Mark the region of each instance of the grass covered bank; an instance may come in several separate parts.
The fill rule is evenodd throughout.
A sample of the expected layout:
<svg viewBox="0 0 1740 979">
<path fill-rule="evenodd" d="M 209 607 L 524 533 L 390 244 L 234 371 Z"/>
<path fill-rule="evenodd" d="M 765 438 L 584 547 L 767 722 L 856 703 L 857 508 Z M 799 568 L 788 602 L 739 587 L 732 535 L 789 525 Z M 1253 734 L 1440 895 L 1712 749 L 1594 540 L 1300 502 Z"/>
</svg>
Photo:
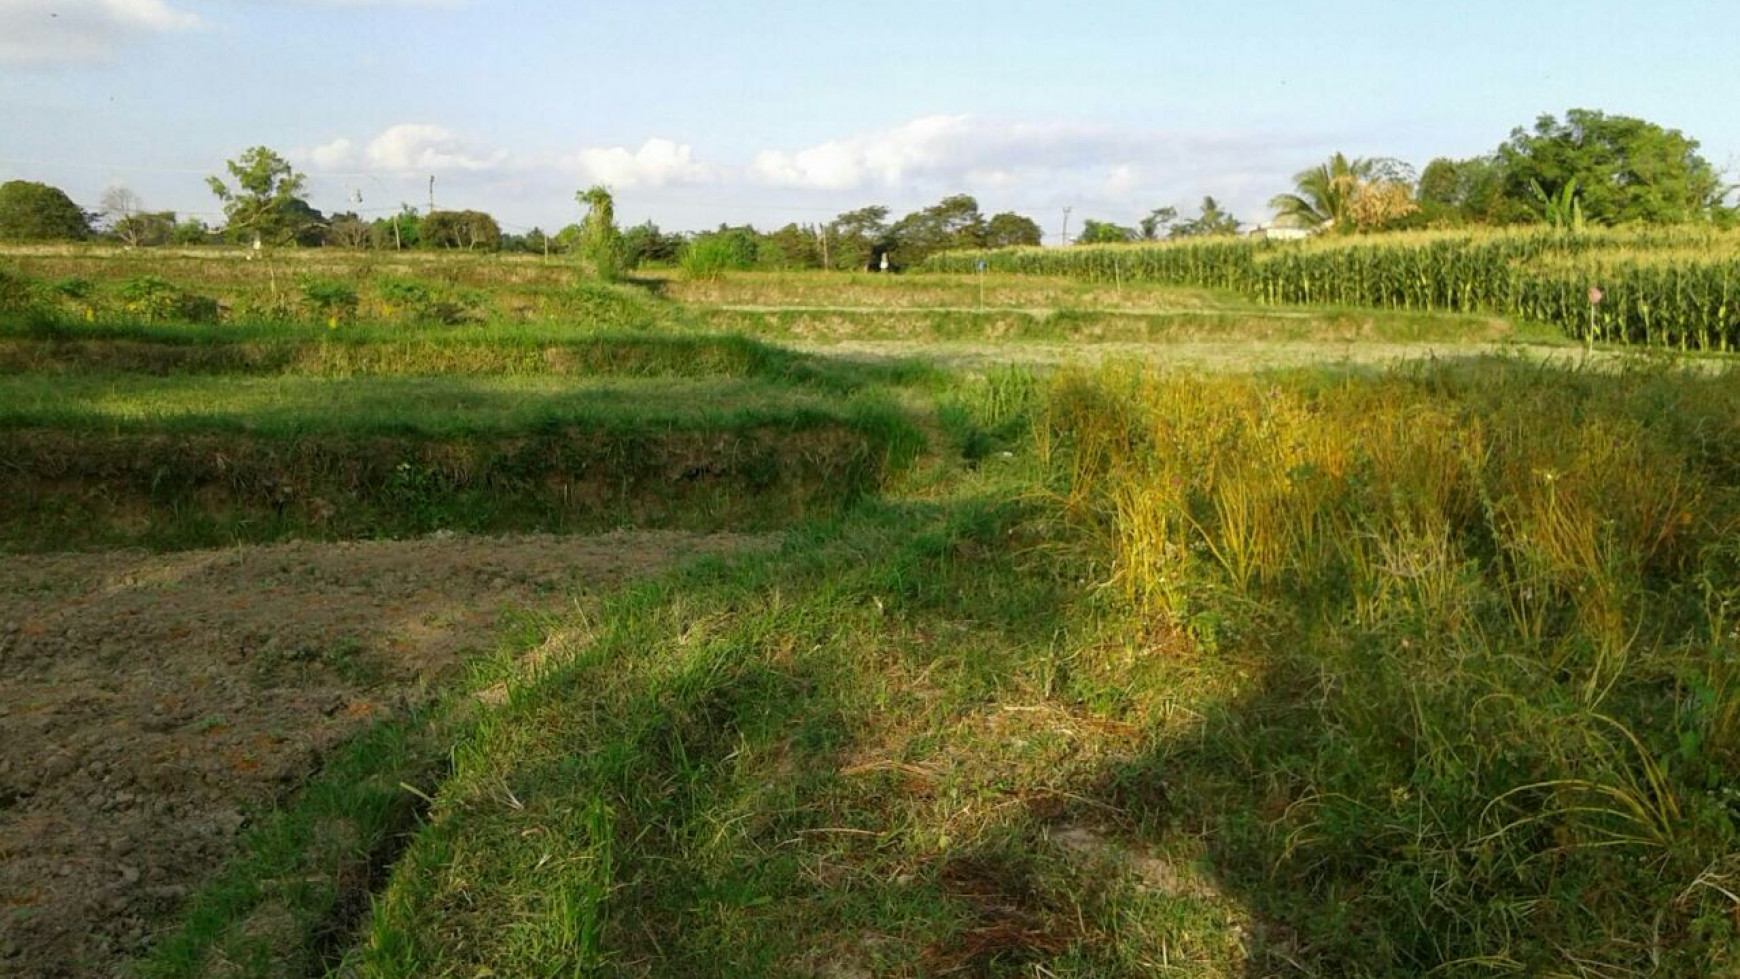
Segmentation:
<svg viewBox="0 0 1740 979">
<path fill-rule="evenodd" d="M 135 375 L 1 376 L 0 443 L 8 463 L 0 469 L 0 538 L 14 551 L 121 544 L 178 547 L 303 535 L 325 538 L 415 535 L 432 531 L 594 530 L 620 526 L 765 527 L 830 511 L 875 490 L 912 460 L 925 438 L 904 410 L 874 394 L 839 399 L 755 381 L 619 381 L 581 385 L 554 379 L 384 379 L 332 382 L 315 378 L 154 378 Z"/>
</svg>

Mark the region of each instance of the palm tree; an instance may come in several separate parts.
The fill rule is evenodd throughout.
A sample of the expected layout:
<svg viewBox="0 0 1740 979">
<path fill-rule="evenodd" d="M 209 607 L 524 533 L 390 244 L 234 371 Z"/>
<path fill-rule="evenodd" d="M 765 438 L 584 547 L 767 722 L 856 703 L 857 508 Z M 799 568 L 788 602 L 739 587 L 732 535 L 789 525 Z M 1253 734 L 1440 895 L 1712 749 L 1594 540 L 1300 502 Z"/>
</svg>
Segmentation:
<svg viewBox="0 0 1740 979">
<path fill-rule="evenodd" d="M 1365 158 L 1349 158 L 1339 151 L 1324 163 L 1295 175 L 1296 193 L 1280 194 L 1271 199 L 1270 205 L 1277 213 L 1277 224 L 1314 229 L 1323 227 L 1342 228 L 1348 226 L 1350 205 L 1361 187 L 1376 176 L 1382 161 Z"/>
</svg>

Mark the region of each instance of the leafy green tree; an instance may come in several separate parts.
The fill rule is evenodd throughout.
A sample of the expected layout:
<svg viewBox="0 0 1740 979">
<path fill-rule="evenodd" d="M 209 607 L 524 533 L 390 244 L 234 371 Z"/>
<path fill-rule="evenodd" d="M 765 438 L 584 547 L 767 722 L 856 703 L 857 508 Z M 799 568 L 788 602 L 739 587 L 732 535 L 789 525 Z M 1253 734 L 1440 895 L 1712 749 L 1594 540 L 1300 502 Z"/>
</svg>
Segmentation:
<svg viewBox="0 0 1740 979">
<path fill-rule="evenodd" d="M 28 241 L 85 240 L 91 235 L 90 217 L 61 190 L 47 184 L 25 181 L 10 181 L 0 185 L 0 240 Z"/>
<path fill-rule="evenodd" d="M 175 225 L 171 238 L 171 243 L 178 246 L 195 246 L 213 243 L 215 236 L 211 229 L 201 219 L 194 217 L 188 217 Z"/>
<path fill-rule="evenodd" d="M 580 223 L 570 223 L 558 231 L 551 239 L 552 251 L 564 254 L 573 254 L 578 252 L 583 234 L 583 229 Z"/>
<path fill-rule="evenodd" d="M 764 252 L 773 251 L 763 255 L 761 265 L 772 264 L 776 253 L 778 267 L 789 268 L 818 269 L 822 267 L 822 246 L 817 229 L 792 223 L 764 236 Z"/>
<path fill-rule="evenodd" d="M 613 197 L 606 187 L 596 185 L 585 191 L 577 194 L 577 200 L 587 208 L 587 213 L 581 224 L 580 255 L 591 267 L 594 274 L 601 279 L 609 281 L 620 277 L 623 267 L 623 247 L 621 233 L 615 222 Z"/>
<path fill-rule="evenodd" d="M 1040 226 L 1030 218 L 1011 212 L 1004 212 L 992 216 L 986 224 L 984 240 L 984 246 L 990 248 L 1017 247 L 1035 247 L 1042 244 L 1043 232 Z"/>
<path fill-rule="evenodd" d="M 1699 143 L 1679 132 L 1644 120 L 1583 109 L 1571 109 L 1562 122 L 1550 114 L 1541 116 L 1532 130 L 1516 129 L 1497 154 L 1506 170 L 1506 195 L 1521 202 L 1531 200 L 1535 184 L 1549 198 L 1558 196 L 1574 179 L 1580 186 L 1580 200 L 1588 221 L 1603 224 L 1638 222 L 1661 224 L 1683 222 L 1706 217 L 1721 200 L 1722 184 L 1714 167 L 1698 153 Z"/>
<path fill-rule="evenodd" d="M 965 194 L 950 196 L 932 206 L 908 215 L 895 224 L 890 230 L 893 246 L 890 251 L 892 263 L 902 267 L 917 265 L 931 255 L 945 250 L 983 247 L 986 239 L 986 224 L 975 198 Z"/>
<path fill-rule="evenodd" d="M 1156 241 L 1165 236 L 1161 233 L 1168 230 L 1180 218 L 1176 208 L 1167 206 L 1154 209 L 1139 221 L 1140 237 L 1145 241 Z"/>
<path fill-rule="evenodd" d="M 306 177 L 295 171 L 287 161 L 265 146 L 255 146 L 225 165 L 235 186 L 216 176 L 206 178 L 209 188 L 222 203 L 226 218 L 226 233 L 231 240 L 245 243 L 256 240 L 274 244 L 288 244 L 304 238 L 312 225 L 320 223 L 318 213 L 306 204 Z"/>
<path fill-rule="evenodd" d="M 504 234 L 501 240 L 501 250 L 505 252 L 540 255 L 546 253 L 551 240 L 540 227 L 534 227 L 522 235 Z"/>
<path fill-rule="evenodd" d="M 1504 166 L 1495 154 L 1462 160 L 1440 158 L 1432 160 L 1421 173 L 1417 189 L 1417 199 L 1426 223 L 1442 225 L 1487 224 L 1506 224 L 1529 220 L 1529 209 L 1521 202 L 1506 196 L 1506 174 Z"/>
<path fill-rule="evenodd" d="M 1134 242 L 1138 237 L 1137 230 L 1110 222 L 1104 222 L 1092 219 L 1086 219 L 1074 243 L 1080 245 L 1116 244 Z"/>
<path fill-rule="evenodd" d="M 1169 236 L 1175 238 L 1237 235 L 1242 223 L 1222 208 L 1218 201 L 1212 196 L 1205 196 L 1200 207 L 1199 217 L 1186 221 L 1181 221 L 1173 225 Z"/>
<path fill-rule="evenodd" d="M 502 235 L 498 222 L 488 214 L 473 210 L 450 211 L 437 209 L 424 216 L 420 231 L 420 244 L 425 248 L 494 251 L 500 250 Z"/>
<path fill-rule="evenodd" d="M 842 213 L 824 228 L 828 238 L 829 263 L 833 269 L 861 269 L 874 267 L 882 254 L 893 248 L 888 220 L 891 209 L 880 204 Z"/>
<path fill-rule="evenodd" d="M 683 235 L 663 233 L 654 222 L 648 221 L 624 231 L 622 236 L 625 266 L 635 268 L 645 264 L 671 265 L 678 261 L 685 243 Z"/>
<path fill-rule="evenodd" d="M 763 259 L 763 240 L 751 226 L 733 227 L 722 225 L 718 230 L 698 235 L 684 249 L 681 264 L 684 273 L 692 278 L 714 279 L 728 271 L 743 271 L 755 268 Z"/>
<path fill-rule="evenodd" d="M 370 229 L 371 245 L 378 249 L 401 249 L 417 247 L 421 240 L 422 219 L 416 209 L 408 205 L 403 205 L 400 212 L 391 217 L 378 219 L 372 223 Z"/>
</svg>

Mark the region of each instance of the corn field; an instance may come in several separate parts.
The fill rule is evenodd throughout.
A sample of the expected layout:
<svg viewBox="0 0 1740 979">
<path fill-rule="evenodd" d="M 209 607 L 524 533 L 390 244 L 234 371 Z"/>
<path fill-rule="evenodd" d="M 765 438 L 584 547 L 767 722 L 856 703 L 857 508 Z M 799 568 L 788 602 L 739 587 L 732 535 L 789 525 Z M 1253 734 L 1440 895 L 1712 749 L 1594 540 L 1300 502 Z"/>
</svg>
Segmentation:
<svg viewBox="0 0 1740 979">
<path fill-rule="evenodd" d="M 1740 235 L 1697 228 L 1652 231 L 1419 233 L 1287 243 L 1230 239 L 1145 245 L 1116 245 L 944 253 L 927 261 L 925 272 L 972 273 L 982 258 L 994 272 L 1066 276 L 1104 282 L 1150 282 L 1234 291 L 1268 304 L 1314 304 L 1402 310 L 1500 314 L 1550 324 L 1576 339 L 1727 352 L 1740 346 Z"/>
</svg>

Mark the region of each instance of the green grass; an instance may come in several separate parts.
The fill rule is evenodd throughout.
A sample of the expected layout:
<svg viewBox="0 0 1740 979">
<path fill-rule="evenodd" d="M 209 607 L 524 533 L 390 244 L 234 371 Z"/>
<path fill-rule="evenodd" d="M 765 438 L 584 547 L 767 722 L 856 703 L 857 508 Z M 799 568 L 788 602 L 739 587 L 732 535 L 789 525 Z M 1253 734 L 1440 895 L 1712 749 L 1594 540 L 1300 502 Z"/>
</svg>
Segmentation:
<svg viewBox="0 0 1740 979">
<path fill-rule="evenodd" d="M 695 318 L 709 329 L 769 339 L 820 342 L 852 340 L 1036 342 L 1153 344 L 1159 346 L 1208 341 L 1249 344 L 1317 342 L 1326 343 L 1422 343 L 1483 344 L 1516 340 L 1563 344 L 1563 338 L 1547 330 L 1520 331 L 1494 318 L 1437 314 L 1377 315 L 1356 310 L 1301 312 L 1234 307 L 1177 310 L 1162 313 L 1115 310 L 1058 309 L 1037 312 L 1015 309 L 976 311 L 969 309 L 839 309 L 719 308 L 696 311 Z"/>
<path fill-rule="evenodd" d="M 456 770 L 382 896 L 354 965 L 359 975 L 580 974 L 699 976 L 937 973 L 1021 974 L 1037 963 L 1060 975 L 1139 975 L 1164 943 L 1179 960 L 1232 968 L 1238 953 L 1224 926 L 1230 909 L 1204 885 L 1177 896 L 1149 892 L 1114 844 L 1090 858 L 1069 846 L 1070 828 L 1116 822 L 1115 811 L 1089 797 L 1126 751 L 1124 724 L 1076 701 L 1062 657 L 1071 647 L 1070 587 L 1029 567 L 1008 539 L 1020 526 L 1018 509 L 959 497 L 938 507 L 870 508 L 847 523 L 796 537 L 781 555 L 629 592 L 599 616 L 591 640 L 569 644 L 541 673 L 522 681 L 456 754 Z M 1190 849 L 1147 857 L 1193 880 Z"/>
<path fill-rule="evenodd" d="M 349 967 L 366 976 L 553 973 L 661 976 L 866 974 L 1235 975 L 1714 975 L 1736 966 L 1734 769 L 1740 756 L 1732 608 L 1740 598 L 1740 471 L 1726 450 L 1740 417 L 1729 379 L 1656 371 L 1614 376 L 1498 361 L 1360 376 L 1319 373 L 1207 380 L 1123 370 L 1054 379 L 996 374 L 944 399 L 957 459 L 828 525 L 792 536 L 783 553 L 641 587 L 616 599 L 511 686 L 508 702 L 464 739 L 425 826 L 395 869 Z"/>
<path fill-rule="evenodd" d="M 877 488 L 910 464 L 926 438 L 907 409 L 874 389 L 845 397 L 758 380 L 451 377 L 429 378 L 175 377 L 77 375 L 0 375 L 0 493 L 12 503 L 0 513 L 0 545 L 11 550 L 129 545 L 182 547 L 311 536 L 323 538 L 402 536 L 449 530 L 489 533 L 522 530 L 577 532 L 627 526 L 760 528 L 829 511 Z"/>
<path fill-rule="evenodd" d="M 803 389 L 756 380 L 706 379 L 576 379 L 544 376 L 325 379 L 293 376 L 263 378 L 190 376 L 163 378 L 128 374 L 0 375 L 0 428 L 79 428 L 106 431 L 235 431 L 273 438 L 320 432 L 438 436 L 520 432 L 572 428 L 595 432 L 740 428 L 768 425 L 802 428 L 844 417 L 854 404 Z"/>
<path fill-rule="evenodd" d="M 0 373 L 136 373 L 162 376 L 200 374 L 274 374 L 349 377 L 412 375 L 525 375 L 755 378 L 843 392 L 874 386 L 908 386 L 935 383 L 936 373 L 917 360 L 871 366 L 798 353 L 737 335 L 631 331 L 546 324 L 410 328 L 376 323 L 332 329 L 308 324 L 162 324 L 52 320 L 0 322 Z"/>
</svg>

